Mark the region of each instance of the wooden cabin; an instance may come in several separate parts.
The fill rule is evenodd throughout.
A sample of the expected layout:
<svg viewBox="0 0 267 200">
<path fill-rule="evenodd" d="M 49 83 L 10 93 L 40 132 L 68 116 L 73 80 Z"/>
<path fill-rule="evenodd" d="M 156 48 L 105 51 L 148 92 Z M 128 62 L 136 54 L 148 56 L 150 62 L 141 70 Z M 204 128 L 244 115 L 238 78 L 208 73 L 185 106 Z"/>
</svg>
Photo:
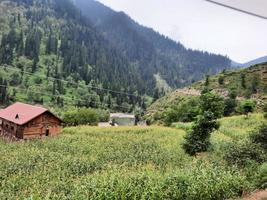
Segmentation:
<svg viewBox="0 0 267 200">
<path fill-rule="evenodd" d="M 0 111 L 0 135 L 11 137 L 19 139 L 31 139 L 45 137 L 58 135 L 60 133 L 62 120 L 48 110 L 42 107 L 34 106 L 22 103 L 16 103 Z"/>
</svg>

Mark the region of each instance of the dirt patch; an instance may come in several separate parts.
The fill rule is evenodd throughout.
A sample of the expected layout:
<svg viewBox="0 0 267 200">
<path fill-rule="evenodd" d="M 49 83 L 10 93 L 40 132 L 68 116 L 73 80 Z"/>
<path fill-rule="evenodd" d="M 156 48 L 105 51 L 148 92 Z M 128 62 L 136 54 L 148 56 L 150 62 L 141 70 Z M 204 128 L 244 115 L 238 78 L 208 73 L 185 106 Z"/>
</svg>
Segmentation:
<svg viewBox="0 0 267 200">
<path fill-rule="evenodd" d="M 249 196 L 244 198 L 244 200 L 267 200 L 267 190 L 263 190 L 265 191 L 257 191 L 252 194 Z"/>
</svg>

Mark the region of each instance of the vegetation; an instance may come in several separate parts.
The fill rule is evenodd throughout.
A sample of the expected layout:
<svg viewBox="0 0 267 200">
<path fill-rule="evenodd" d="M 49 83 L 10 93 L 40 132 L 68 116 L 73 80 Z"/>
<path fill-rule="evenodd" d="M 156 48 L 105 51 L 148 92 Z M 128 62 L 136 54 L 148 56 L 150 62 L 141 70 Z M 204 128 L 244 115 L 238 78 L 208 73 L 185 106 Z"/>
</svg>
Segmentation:
<svg viewBox="0 0 267 200">
<path fill-rule="evenodd" d="M 246 114 L 255 111 L 263 111 L 267 96 L 267 78 L 266 74 L 267 66 L 267 62 L 262 64 L 256 65 L 246 69 L 231 71 L 224 70 L 221 74 L 214 76 L 207 76 L 206 79 L 199 82 L 193 83 L 190 87 L 177 90 L 161 98 L 152 104 L 147 110 L 145 117 L 152 123 L 161 123 L 166 122 L 167 125 L 174 121 L 168 119 L 169 114 L 177 121 L 184 121 L 183 117 L 179 118 L 178 115 L 180 112 L 179 108 L 184 106 L 188 102 L 198 102 L 201 94 L 201 91 L 210 90 L 214 93 L 224 98 L 224 107 L 223 116 L 231 116 L 237 114 Z M 182 112 L 186 113 L 191 113 L 191 107 L 186 105 Z M 245 112 L 243 105 L 247 105 L 250 107 L 247 107 Z M 195 104 L 192 104 L 192 109 L 196 109 Z M 220 79 L 223 77 L 223 85 Z M 245 84 L 247 87 L 243 88 Z M 189 120 L 193 121 L 192 118 Z"/>
<path fill-rule="evenodd" d="M 176 106 L 174 106 L 170 108 L 166 111 L 166 116 L 164 120 L 164 121 L 166 125 L 170 125 L 174 122 L 179 122 L 177 121 L 184 122 L 191 122 L 195 120 L 199 113 L 199 103 L 198 99 L 191 98 L 180 103 Z"/>
<path fill-rule="evenodd" d="M 0 142 L 0 182 L 1 188 L 0 199 L 18 199 L 22 198 L 43 199 L 47 198 L 58 199 L 100 199 L 106 198 L 117 199 L 122 199 L 126 197 L 130 199 L 176 199 L 191 200 L 196 198 L 201 200 L 214 199 L 230 199 L 241 195 L 243 191 L 251 191 L 255 188 L 265 184 L 263 176 L 259 177 L 264 171 L 264 165 L 260 166 L 253 176 L 248 174 L 246 169 L 240 169 L 230 165 L 225 165 L 221 156 L 223 151 L 219 150 L 236 138 L 244 139 L 249 136 L 242 131 L 253 128 L 263 120 L 262 116 L 254 115 L 250 118 L 252 124 L 243 117 L 235 117 L 222 119 L 220 128 L 216 134 L 211 135 L 211 148 L 206 157 L 189 157 L 182 149 L 183 138 L 185 134 L 184 130 L 156 127 L 142 128 L 96 128 L 88 127 L 66 128 L 59 137 L 12 144 Z M 227 134 L 226 128 L 230 133 L 239 130 L 238 137 Z M 216 153 L 220 151 L 220 155 Z"/>
<path fill-rule="evenodd" d="M 260 145 L 266 152 L 267 154 L 267 125 L 266 123 L 264 124 L 263 125 L 259 127 L 259 129 L 253 132 L 250 139 L 251 139 L 252 143 L 254 143 Z"/>
<path fill-rule="evenodd" d="M 223 98 L 211 92 L 206 92 L 204 90 L 200 97 L 199 108 L 200 106 L 200 114 L 202 114 L 205 112 L 210 112 L 213 114 L 215 119 L 221 118 L 223 116 L 224 108 L 225 107 Z"/>
<path fill-rule="evenodd" d="M 125 54 L 130 61 L 134 62 L 142 77 L 142 80 L 145 80 L 148 93 L 151 86 L 155 87 L 160 83 L 164 82 L 165 87 L 158 87 L 160 95 L 168 92 L 169 88 L 177 88 L 185 85 L 191 84 L 193 80 L 201 80 L 207 73 L 215 74 L 226 68 L 229 69 L 231 65 L 229 58 L 220 55 L 216 55 L 205 52 L 197 51 L 185 48 L 181 43 L 173 41 L 148 28 L 141 26 L 124 13 L 122 12 L 115 12 L 101 4 L 86 0 L 76 0 L 76 4 L 82 11 L 103 34 L 106 39 L 117 49 Z"/>
<path fill-rule="evenodd" d="M 182 45 L 164 37 L 150 29 L 141 26 L 134 22 L 127 16 L 121 13 L 117 13 L 94 1 L 83 1 L 87 5 L 81 6 L 81 2 L 75 1 L 78 7 L 82 9 L 82 13 L 75 6 L 71 0 L 51 0 L 47 1 L 35 0 L 0 0 L 0 103 L 4 106 L 17 101 L 41 104 L 54 109 L 60 116 L 65 111 L 75 108 L 88 107 L 107 109 L 114 111 L 132 112 L 137 110 L 144 109 L 152 102 L 152 98 L 159 98 L 171 89 L 190 83 L 192 79 L 197 80 L 201 79 L 206 72 L 216 73 L 225 67 L 229 66 L 230 60 L 226 57 L 198 51 L 188 50 Z M 110 12 L 112 16 L 103 16 L 103 12 Z M 185 81 L 180 77 L 186 77 Z M 89 16 L 82 16 L 83 13 Z"/>
<path fill-rule="evenodd" d="M 218 129 L 219 125 L 216 119 L 221 117 L 224 109 L 224 103 L 222 98 L 212 93 L 207 90 L 208 91 L 202 91 L 202 93 L 200 99 L 200 106 L 199 104 L 200 110 L 200 114 L 198 117 L 197 121 L 193 124 L 192 131 L 189 131 L 185 138 L 185 141 L 183 145 L 185 152 L 192 156 L 197 154 L 198 153 L 202 152 L 206 152 L 210 146 L 210 135 L 213 131 Z"/>
<path fill-rule="evenodd" d="M 212 112 L 207 111 L 202 114 L 204 115 L 200 115 L 197 120 L 194 124 L 191 131 L 185 136 L 185 141 L 183 145 L 185 152 L 192 156 L 198 154 L 196 153 L 206 152 L 210 146 L 210 134 L 215 130 L 219 128 L 219 124 L 218 124 L 214 115 Z"/>
<path fill-rule="evenodd" d="M 267 120 L 267 103 L 264 104 L 264 110 L 263 108 L 264 112 L 264 116 Z"/>
<path fill-rule="evenodd" d="M 88 125 L 96 126 L 98 124 L 99 120 L 99 116 L 96 110 L 93 109 L 89 109 L 83 108 L 75 111 L 65 112 L 63 120 L 65 125 L 68 126 Z"/>
<path fill-rule="evenodd" d="M 249 162 L 246 166 L 239 168 L 225 162 L 224 155 L 229 145 L 249 138 L 249 132 L 254 129 L 265 120 L 262 115 L 252 115 L 249 121 L 243 117 L 236 117 L 224 118 L 220 120 L 221 125 L 220 129 L 211 135 L 211 147 L 206 154 L 196 157 L 189 157 L 182 149 L 185 132 L 180 129 L 176 129 L 157 127 L 149 127 L 141 128 L 137 127 L 109 128 L 98 128 L 83 126 L 75 128 L 65 128 L 60 136 L 54 138 L 9 144 L 0 141 L 0 182 L 1 188 L 0 199 L 102 199 L 106 198 L 115 199 L 174 199 L 189 200 L 198 199 L 202 200 L 221 199 L 228 199 L 238 197 L 244 192 L 248 192 L 258 188 L 266 186 L 266 164 L 260 164 Z"/>
<path fill-rule="evenodd" d="M 241 110 L 242 114 L 245 114 L 248 118 L 249 113 L 253 113 L 255 108 L 255 104 L 254 101 L 250 100 L 245 100 L 247 101 L 243 101 L 241 104 Z"/>
</svg>

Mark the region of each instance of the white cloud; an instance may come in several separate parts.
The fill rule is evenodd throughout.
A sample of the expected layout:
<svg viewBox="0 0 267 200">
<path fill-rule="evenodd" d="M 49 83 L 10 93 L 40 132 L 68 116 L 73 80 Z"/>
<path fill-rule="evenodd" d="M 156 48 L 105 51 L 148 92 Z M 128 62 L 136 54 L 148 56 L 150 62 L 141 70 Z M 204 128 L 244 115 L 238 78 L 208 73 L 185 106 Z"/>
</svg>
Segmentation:
<svg viewBox="0 0 267 200">
<path fill-rule="evenodd" d="M 245 62 L 263 56 L 267 55 L 267 20 L 260 19 L 221 7 L 213 5 L 203 0 L 98 0 L 102 3 L 118 11 L 123 11 L 141 24 L 153 28 L 163 34 L 168 36 L 177 41 L 179 41 L 189 48 L 197 49 L 227 55 L 234 60 L 240 62 Z M 263 0 L 236 0 L 219 0 L 221 2 L 267 16 L 267 1 Z"/>
</svg>

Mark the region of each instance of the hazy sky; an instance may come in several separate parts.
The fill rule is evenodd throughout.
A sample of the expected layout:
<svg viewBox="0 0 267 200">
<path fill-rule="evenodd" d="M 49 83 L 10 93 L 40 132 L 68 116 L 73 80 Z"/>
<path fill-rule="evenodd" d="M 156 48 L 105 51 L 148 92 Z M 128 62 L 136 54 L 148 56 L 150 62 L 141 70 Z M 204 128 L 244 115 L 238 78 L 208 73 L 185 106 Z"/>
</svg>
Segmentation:
<svg viewBox="0 0 267 200">
<path fill-rule="evenodd" d="M 204 50 L 211 52 L 227 55 L 232 59 L 238 62 L 245 62 L 263 56 L 267 55 L 267 20 L 260 19 L 208 3 L 203 0 L 98 0 L 117 11 L 123 11 L 136 21 L 143 25 L 150 27 L 159 32 L 175 40 L 180 42 L 189 48 Z M 263 15 L 267 17 L 267 0 L 216 0 L 223 3 Z"/>
</svg>

